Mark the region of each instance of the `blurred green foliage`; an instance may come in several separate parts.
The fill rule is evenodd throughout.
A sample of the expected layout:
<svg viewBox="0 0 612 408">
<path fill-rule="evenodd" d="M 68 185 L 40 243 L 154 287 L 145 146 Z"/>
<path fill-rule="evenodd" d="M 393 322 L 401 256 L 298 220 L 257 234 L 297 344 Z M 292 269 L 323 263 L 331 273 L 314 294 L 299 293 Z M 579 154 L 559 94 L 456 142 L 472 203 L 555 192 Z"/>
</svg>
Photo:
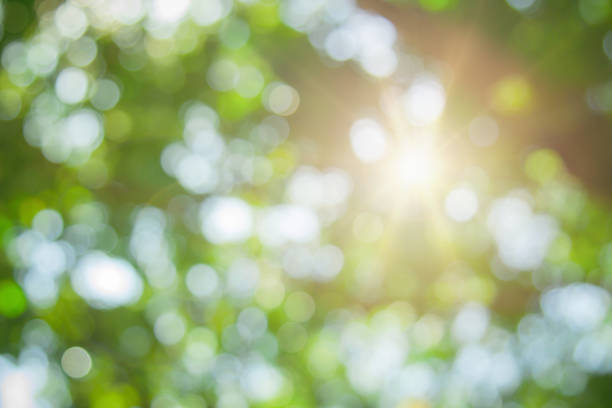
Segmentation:
<svg viewBox="0 0 612 408">
<path fill-rule="evenodd" d="M 371 1 L 311 0 L 122 0 L 1 2 L 0 141 L 0 407 L 317 407 L 608 407 L 612 369 L 612 327 L 609 291 L 612 287 L 612 215 L 609 204 L 612 94 L 609 90 L 612 6 L 608 0 L 553 1 L 513 0 L 495 2 L 450 0 Z M 475 28 L 477 59 L 468 62 L 481 70 L 459 76 L 461 62 L 428 52 L 445 46 Z M 414 20 L 440 37 L 408 36 Z M 588 143 L 597 154 L 584 154 Z"/>
</svg>

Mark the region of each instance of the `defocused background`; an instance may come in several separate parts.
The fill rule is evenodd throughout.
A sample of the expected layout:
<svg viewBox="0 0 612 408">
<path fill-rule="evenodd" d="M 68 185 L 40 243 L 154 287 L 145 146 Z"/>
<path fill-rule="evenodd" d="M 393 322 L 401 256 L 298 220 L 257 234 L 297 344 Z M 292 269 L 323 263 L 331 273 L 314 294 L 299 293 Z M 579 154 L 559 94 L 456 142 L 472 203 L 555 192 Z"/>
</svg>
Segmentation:
<svg viewBox="0 0 612 408">
<path fill-rule="evenodd" d="M 612 0 L 86 0 L 2 0 L 0 4 L 0 408 L 92 407 L 97 408 L 295 407 L 508 408 L 609 407 L 612 396 L 612 30 Z"/>
</svg>

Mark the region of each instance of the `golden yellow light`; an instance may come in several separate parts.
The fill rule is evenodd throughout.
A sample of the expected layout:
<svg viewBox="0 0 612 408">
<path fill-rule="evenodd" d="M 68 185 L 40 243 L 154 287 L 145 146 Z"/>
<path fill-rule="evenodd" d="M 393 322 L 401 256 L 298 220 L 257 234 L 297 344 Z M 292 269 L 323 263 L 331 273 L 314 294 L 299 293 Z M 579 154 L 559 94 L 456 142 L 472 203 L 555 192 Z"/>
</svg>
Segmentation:
<svg viewBox="0 0 612 408">
<path fill-rule="evenodd" d="M 403 148 L 398 156 L 395 160 L 395 167 L 396 175 L 400 180 L 404 187 L 411 189 L 418 188 L 424 188 L 432 185 L 438 177 L 439 163 L 435 154 L 432 148 L 425 146 L 409 146 Z"/>
</svg>

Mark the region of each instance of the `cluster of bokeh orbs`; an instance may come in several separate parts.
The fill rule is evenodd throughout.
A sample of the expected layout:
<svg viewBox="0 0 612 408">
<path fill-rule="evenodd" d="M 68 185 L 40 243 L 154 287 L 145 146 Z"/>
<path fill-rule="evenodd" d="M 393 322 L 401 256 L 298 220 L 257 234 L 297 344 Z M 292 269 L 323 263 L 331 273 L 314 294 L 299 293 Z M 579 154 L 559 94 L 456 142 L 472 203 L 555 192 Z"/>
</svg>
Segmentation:
<svg viewBox="0 0 612 408">
<path fill-rule="evenodd" d="M 381 183 L 400 184 L 397 196 L 417 199 L 439 181 L 443 165 L 438 127 L 448 102 L 442 74 L 400 48 L 395 26 L 384 17 L 359 8 L 352 0 L 286 0 L 280 1 L 232 0 L 74 0 L 42 13 L 34 36 L 7 44 L 2 51 L 2 65 L 11 84 L 0 91 L 0 120 L 23 118 L 23 137 L 51 162 L 78 169 L 80 181 L 92 189 L 103 187 L 110 179 L 105 163 L 94 154 L 104 144 L 110 117 L 121 119 L 127 113 L 115 110 L 127 90 L 99 50 L 100 38 L 115 43 L 120 69 L 136 73 L 146 65 L 168 61 L 176 76 L 158 85 L 170 92 L 187 85 L 178 60 L 200 46 L 206 36 L 216 36 L 227 52 L 210 58 L 202 86 L 261 105 L 261 116 L 239 135 L 229 134 L 218 108 L 199 100 L 184 100 L 175 111 L 182 137 L 167 144 L 154 160 L 181 188 L 166 208 L 142 202 L 130 209 L 130 232 L 123 235 L 113 227 L 109 206 L 93 200 L 73 206 L 66 215 L 47 207 L 35 213 L 30 226 L 14 229 L 6 252 L 14 267 L 14 276 L 35 314 L 54 309 L 68 292 L 101 314 L 119 308 L 142 313 L 143 318 L 122 328 L 114 342 L 120 356 L 140 362 L 147 355 L 155 355 L 154 378 L 146 378 L 153 408 L 206 406 L 203 394 L 214 395 L 217 407 L 246 407 L 250 404 L 309 404 L 301 377 L 312 376 L 318 406 L 428 406 L 521 407 L 513 394 L 526 380 L 563 395 L 576 395 L 584 390 L 590 374 L 612 373 L 612 329 L 606 321 L 611 297 L 601 286 L 573 283 L 582 276 L 567 254 L 573 243 L 563 228 L 571 228 L 584 205 L 581 191 L 568 178 L 556 153 L 542 148 L 527 155 L 524 172 L 537 187 L 491 194 L 487 172 L 475 166 L 444 185 L 432 204 L 444 216 L 437 221 L 474 253 L 492 255 L 485 275 L 460 262 L 448 267 L 433 288 L 440 303 L 452 302 L 451 312 L 421 312 L 407 300 L 386 301 L 382 272 L 385 261 L 376 251 L 398 221 L 379 207 L 371 207 L 352 196 L 355 189 L 377 191 L 343 168 L 318 168 L 306 163 L 284 166 L 274 155 L 290 141 L 290 117 L 300 106 L 299 90 L 272 76 L 268 68 L 232 55 L 248 43 L 253 28 L 238 10 L 271 6 L 285 25 L 304 35 L 323 58 L 339 63 L 353 61 L 367 76 L 386 79 L 401 91 L 372 116 L 357 118 L 342 136 L 362 167 L 386 167 Z M 118 356 L 62 340 L 43 319 L 31 319 L 22 329 L 19 357 L 0 357 L 0 407 L 71 406 L 69 379 L 85 382 L 114 363 Z M 495 280 L 530 280 L 541 293 L 540 307 L 509 330 L 491 308 Z M 491 148 L 505 134 L 493 115 L 483 113 L 470 118 L 462 141 L 481 149 Z M 95 407 L 145 404 L 130 386 L 99 394 Z M 201 258 L 189 263 L 180 258 L 191 246 L 179 234 L 197 235 Z M 595 109 L 608 110 L 609 86 L 591 92 L 588 101 Z M 508 0 L 508 4 L 522 13 L 537 5 L 537 1 Z M 353 303 L 334 300 L 341 285 L 350 286 Z M 521 78 L 500 85 L 501 104 L 508 88 L 523 90 Z M 602 248 L 601 268 L 612 269 L 612 249 Z M 249 193 L 256 188 L 275 190 L 267 202 Z M 585 19 L 594 18 L 593 0 L 580 2 Z M 612 39 L 604 38 L 604 52 L 612 55 Z M 97 162 L 93 176 L 83 169 Z M 402 127 L 390 124 L 399 114 Z M 336 229 L 352 239 L 337 238 Z M 420 276 L 406 271 L 409 281 Z"/>
</svg>

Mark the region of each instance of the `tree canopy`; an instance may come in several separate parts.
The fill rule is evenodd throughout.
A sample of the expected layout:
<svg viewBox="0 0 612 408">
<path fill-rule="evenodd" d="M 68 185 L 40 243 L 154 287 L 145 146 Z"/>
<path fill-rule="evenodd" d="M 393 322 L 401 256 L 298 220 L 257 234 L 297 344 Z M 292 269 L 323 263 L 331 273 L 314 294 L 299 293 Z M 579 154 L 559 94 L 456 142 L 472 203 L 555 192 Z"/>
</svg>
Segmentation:
<svg viewBox="0 0 612 408">
<path fill-rule="evenodd" d="M 90 407 L 219 408 L 266 407 L 534 408 L 607 407 L 612 396 L 612 201 L 612 3 L 608 0 L 69 0 L 0 1 L 0 408 Z"/>
</svg>

